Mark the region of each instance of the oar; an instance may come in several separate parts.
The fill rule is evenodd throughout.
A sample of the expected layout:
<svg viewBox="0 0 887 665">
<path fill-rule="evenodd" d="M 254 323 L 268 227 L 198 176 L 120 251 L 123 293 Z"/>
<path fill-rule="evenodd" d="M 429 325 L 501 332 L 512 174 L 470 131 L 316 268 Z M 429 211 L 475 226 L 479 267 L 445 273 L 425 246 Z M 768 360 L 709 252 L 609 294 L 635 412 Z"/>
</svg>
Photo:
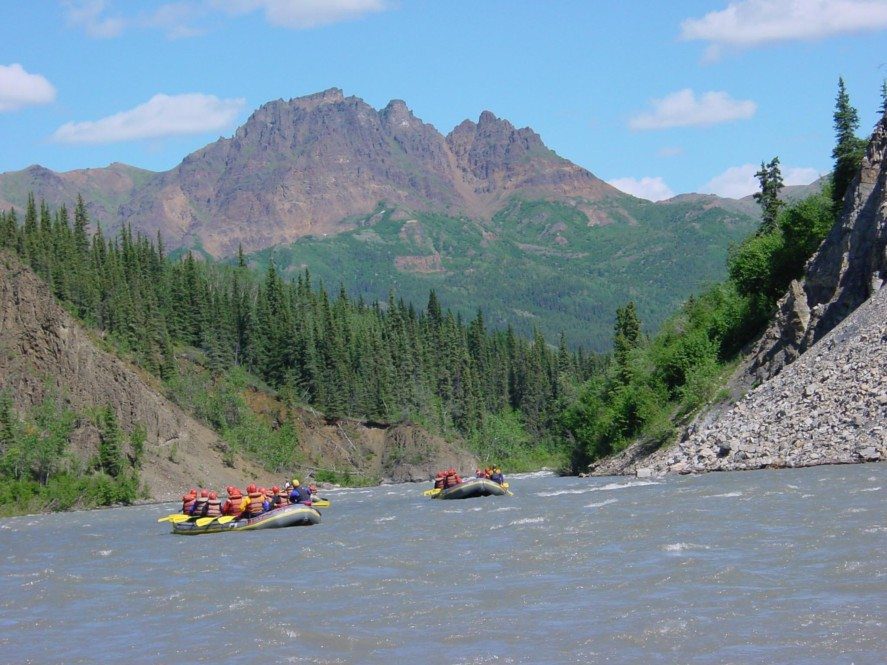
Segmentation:
<svg viewBox="0 0 887 665">
<path fill-rule="evenodd" d="M 158 522 L 172 522 L 176 524 L 190 520 L 191 516 L 181 513 L 176 513 L 158 519 Z"/>
<path fill-rule="evenodd" d="M 425 490 L 423 493 L 424 496 L 434 497 L 438 495 L 442 490 L 439 488 L 435 488 L 433 489 Z"/>
<path fill-rule="evenodd" d="M 221 524 L 226 524 L 236 519 L 236 517 L 232 515 L 227 515 L 218 518 L 218 523 Z"/>
<path fill-rule="evenodd" d="M 331 505 L 329 499 L 320 499 L 316 501 L 312 501 L 312 507 L 319 508 L 329 507 Z"/>
</svg>

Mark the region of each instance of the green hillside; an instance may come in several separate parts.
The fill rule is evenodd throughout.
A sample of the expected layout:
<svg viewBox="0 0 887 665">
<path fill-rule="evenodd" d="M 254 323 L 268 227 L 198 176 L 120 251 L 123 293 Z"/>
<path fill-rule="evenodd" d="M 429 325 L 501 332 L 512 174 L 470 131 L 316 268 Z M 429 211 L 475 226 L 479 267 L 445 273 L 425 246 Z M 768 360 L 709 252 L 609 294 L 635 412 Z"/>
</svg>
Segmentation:
<svg viewBox="0 0 887 665">
<path fill-rule="evenodd" d="M 384 301 L 391 290 L 409 302 L 424 303 L 430 288 L 435 289 L 443 305 L 470 317 L 481 307 L 489 324 L 502 328 L 510 324 L 522 335 L 530 335 L 535 326 L 553 344 L 562 330 L 570 344 L 599 352 L 607 349 L 611 343 L 614 311 L 629 299 L 636 301 L 641 318 L 654 331 L 689 295 L 725 277 L 725 260 L 730 245 L 739 242 L 755 228 L 759 220 L 740 212 L 688 202 L 653 203 L 628 196 L 594 203 L 595 216 L 615 221 L 604 225 L 589 225 L 588 217 L 576 207 L 548 201 L 514 200 L 488 223 L 419 213 L 407 219 L 383 210 L 369 219 L 375 222 L 331 238 L 306 237 L 289 246 L 262 251 L 248 257 L 251 263 L 263 268 L 271 258 L 283 273 L 294 275 L 305 268 L 333 289 L 341 282 L 353 297 Z"/>
</svg>

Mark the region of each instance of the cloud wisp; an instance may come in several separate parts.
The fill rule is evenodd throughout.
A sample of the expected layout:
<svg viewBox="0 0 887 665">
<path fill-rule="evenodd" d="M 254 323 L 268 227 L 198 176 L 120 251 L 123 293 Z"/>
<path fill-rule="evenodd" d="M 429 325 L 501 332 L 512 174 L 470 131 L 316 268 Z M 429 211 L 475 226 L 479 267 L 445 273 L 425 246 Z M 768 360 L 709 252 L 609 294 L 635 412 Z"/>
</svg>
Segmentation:
<svg viewBox="0 0 887 665">
<path fill-rule="evenodd" d="M 244 98 L 220 99 L 214 96 L 197 93 L 188 93 L 176 95 L 157 94 L 147 102 L 133 108 L 95 121 L 71 122 L 64 124 L 53 133 L 52 139 L 60 143 L 81 144 L 109 143 L 178 135 L 197 134 L 223 130 L 229 127 L 245 104 Z"/>
<path fill-rule="evenodd" d="M 389 8 L 384 0 L 213 0 L 213 5 L 231 14 L 244 14 L 261 10 L 270 24 L 281 27 L 295 29 L 308 29 L 359 18 L 365 15 L 384 11 Z"/>
<path fill-rule="evenodd" d="M 69 24 L 83 29 L 89 37 L 104 39 L 116 37 L 122 34 L 127 25 L 127 21 L 121 16 L 109 16 L 110 6 L 106 0 L 65 0 L 62 4 L 65 10 L 67 20 Z"/>
<path fill-rule="evenodd" d="M 620 190 L 636 197 L 653 201 L 658 201 L 672 198 L 675 194 L 665 182 L 662 177 L 643 177 L 639 179 L 631 177 L 619 178 L 607 181 L 608 183 Z"/>
<path fill-rule="evenodd" d="M 691 89 L 687 88 L 670 94 L 663 98 L 651 100 L 652 110 L 633 116 L 629 121 L 629 127 L 634 130 L 654 130 L 687 126 L 708 126 L 752 117 L 757 109 L 756 103 L 749 100 L 734 100 L 728 93 L 716 91 L 702 93 L 698 95 Z"/>
<path fill-rule="evenodd" d="M 698 40 L 710 43 L 705 59 L 717 59 L 724 47 L 747 48 L 784 41 L 821 39 L 836 35 L 887 29 L 887 0 L 740 0 L 730 3 L 725 9 L 711 12 L 700 18 L 689 18 L 681 22 L 680 38 L 687 41 Z"/>
<path fill-rule="evenodd" d="M 309 29 L 360 18 L 366 15 L 389 10 L 389 0 L 179 0 L 163 3 L 148 11 L 143 10 L 125 15 L 111 0 L 62 0 L 68 24 L 82 29 L 90 37 L 104 39 L 117 37 L 129 29 L 158 29 L 171 39 L 191 37 L 203 34 L 207 31 L 206 25 L 213 15 L 238 17 L 260 12 L 271 25 L 291 29 Z"/>
<path fill-rule="evenodd" d="M 19 63 L 8 65 L 0 65 L 0 112 L 13 111 L 29 106 L 40 105 L 50 103 L 55 100 L 56 91 L 53 85 L 42 75 L 28 73 Z"/>
<path fill-rule="evenodd" d="M 755 175 L 761 166 L 752 164 L 744 164 L 744 165 L 731 167 L 713 178 L 699 190 L 703 193 L 708 193 L 728 198 L 742 198 L 760 190 L 760 184 Z M 810 184 L 822 175 L 819 170 L 809 167 L 786 167 L 781 170 L 785 186 Z"/>
</svg>

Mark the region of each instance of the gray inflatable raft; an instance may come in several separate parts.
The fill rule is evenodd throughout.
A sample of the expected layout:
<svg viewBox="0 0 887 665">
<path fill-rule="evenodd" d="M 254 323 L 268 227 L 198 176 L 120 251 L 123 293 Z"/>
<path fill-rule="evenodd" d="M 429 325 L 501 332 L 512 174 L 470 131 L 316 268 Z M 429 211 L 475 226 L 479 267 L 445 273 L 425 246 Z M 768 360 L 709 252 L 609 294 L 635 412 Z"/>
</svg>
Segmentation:
<svg viewBox="0 0 887 665">
<path fill-rule="evenodd" d="M 464 481 L 459 484 L 441 491 L 432 498 L 441 499 L 463 499 L 488 496 L 498 496 L 511 494 L 507 488 L 491 480 L 484 478 L 475 478 Z"/>
</svg>

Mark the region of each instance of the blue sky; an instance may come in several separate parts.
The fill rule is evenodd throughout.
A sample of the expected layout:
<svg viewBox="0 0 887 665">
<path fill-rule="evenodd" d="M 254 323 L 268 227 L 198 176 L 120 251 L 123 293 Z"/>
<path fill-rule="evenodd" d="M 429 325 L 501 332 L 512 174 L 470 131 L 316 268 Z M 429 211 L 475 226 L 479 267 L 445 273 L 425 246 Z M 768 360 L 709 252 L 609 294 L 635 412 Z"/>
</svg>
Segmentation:
<svg viewBox="0 0 887 665">
<path fill-rule="evenodd" d="M 754 191 L 753 171 L 761 161 L 779 155 L 788 184 L 808 182 L 831 168 L 832 116 L 838 76 L 843 76 L 861 119 L 859 134 L 868 135 L 877 119 L 881 83 L 887 76 L 887 0 L 585 1 L 462 0 L 185 0 L 169 1 L 79 0 L 1 1 L 0 10 L 0 171 L 18 170 L 35 163 L 62 171 L 121 162 L 153 170 L 169 170 L 190 152 L 234 131 L 263 102 L 339 87 L 380 109 L 392 98 L 404 99 L 417 116 L 446 133 L 465 118 L 476 119 L 485 108 L 517 125 L 533 127 L 553 150 L 627 191 L 653 199 L 695 190 L 737 197 Z"/>
</svg>

